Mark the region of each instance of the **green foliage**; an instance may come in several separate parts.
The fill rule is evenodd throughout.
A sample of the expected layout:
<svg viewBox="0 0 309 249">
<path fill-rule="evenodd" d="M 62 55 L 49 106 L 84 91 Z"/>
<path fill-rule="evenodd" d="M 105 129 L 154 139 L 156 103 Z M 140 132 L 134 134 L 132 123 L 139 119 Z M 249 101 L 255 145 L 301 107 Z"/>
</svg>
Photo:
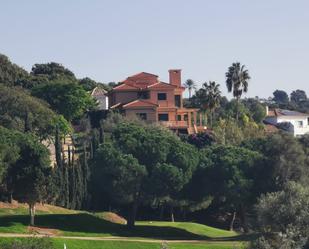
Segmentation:
<svg viewBox="0 0 309 249">
<path fill-rule="evenodd" d="M 192 79 L 188 79 L 188 81 L 187 79 L 184 85 L 188 90 L 189 92 L 189 98 L 191 98 L 192 94 L 192 90 L 195 90 L 196 88 L 196 84 Z"/>
<path fill-rule="evenodd" d="M 4 87 L 5 86 L 0 86 L 0 125 L 1 125 L 10 129 L 15 129 L 24 132 L 32 132 L 38 136 L 43 139 L 54 133 L 53 132 L 53 128 L 52 121 L 56 116 L 54 112 L 50 110 L 46 104 L 40 100 L 31 96 L 26 92 L 21 89 Z"/>
<path fill-rule="evenodd" d="M 246 212 L 256 197 L 253 194 L 253 190 L 255 182 L 255 177 L 253 173 L 259 165 L 262 156 L 258 153 L 241 147 L 220 145 L 218 146 L 212 146 L 200 151 L 200 164 L 191 181 L 192 191 L 194 194 L 196 199 L 201 199 L 206 196 L 214 196 L 214 204 L 225 210 L 235 212 L 235 214 L 239 215 L 242 221 L 242 225 L 247 229 L 246 216 Z M 230 225 L 230 229 L 233 229 L 233 225 L 234 219 Z"/>
<path fill-rule="evenodd" d="M 24 240 L 16 239 L 12 240 L 12 241 L 1 243 L 0 246 L 1 249 L 54 249 L 54 246 L 51 240 L 46 238 L 31 238 L 29 239 L 22 239 Z"/>
<path fill-rule="evenodd" d="M 87 77 L 79 80 L 79 84 L 82 86 L 85 91 L 90 91 L 94 89 L 94 88 L 98 86 L 98 83 L 95 81 Z"/>
<path fill-rule="evenodd" d="M 19 83 L 18 82 L 28 76 L 28 72 L 23 69 L 10 61 L 8 57 L 2 54 L 0 54 L 0 84 L 5 84 L 3 85 L 10 86 L 19 85 Z"/>
<path fill-rule="evenodd" d="M 13 156 L 8 159 L 4 158 L 0 161 L 0 165 L 5 165 L 4 171 L 4 176 L 1 183 L 9 194 L 12 194 L 15 199 L 19 201 L 28 203 L 32 212 L 36 202 L 45 200 L 50 193 L 48 189 L 51 179 L 51 173 L 49 153 L 46 147 L 37 140 L 37 138 L 28 133 L 29 134 L 24 134 L 14 131 L 7 130 L 0 127 L 0 140 L 1 144 L 9 146 L 12 145 L 12 150 L 9 155 Z M 33 224 L 34 212 L 30 223 Z"/>
<path fill-rule="evenodd" d="M 216 141 L 216 138 L 214 133 L 209 131 L 205 132 L 203 132 L 189 135 L 185 140 L 186 141 L 199 149 L 201 149 L 205 147 L 213 145 Z"/>
<path fill-rule="evenodd" d="M 32 89 L 32 93 L 33 95 L 42 99 L 49 103 L 52 109 L 58 113 L 63 115 L 68 121 L 82 117 L 83 113 L 90 109 L 95 107 L 95 102 L 87 92 L 79 85 L 75 83 L 49 83 L 51 84 L 40 85 Z"/>
<path fill-rule="evenodd" d="M 15 142 L 15 139 L 16 133 L 15 133 L 0 126 L 0 186 L 4 185 L 3 178 L 6 176 L 8 168 L 10 168 L 10 166 L 14 164 L 19 157 L 19 149 Z"/>
<path fill-rule="evenodd" d="M 256 207 L 258 228 L 262 232 L 263 237 L 253 244 L 252 248 L 271 248 L 278 249 L 285 248 L 289 249 L 298 248 L 308 248 L 304 246 L 309 242 L 309 189 L 290 181 L 282 191 L 271 193 L 264 195 L 260 198 Z"/>
<path fill-rule="evenodd" d="M 94 173 L 96 189 L 103 188 L 109 195 L 111 199 L 123 200 L 127 203 L 133 204 L 133 209 L 140 202 L 145 201 L 149 198 L 159 198 L 169 196 L 181 190 L 184 185 L 188 183 L 198 162 L 198 158 L 195 150 L 191 145 L 183 143 L 174 135 L 163 128 L 150 126 L 144 126 L 131 122 L 117 124 L 112 131 L 112 143 L 104 143 L 97 152 L 94 162 Z M 104 182 L 100 179 L 106 179 Z M 101 181 L 104 183 L 102 187 Z"/>
<path fill-rule="evenodd" d="M 258 151 L 262 154 L 264 158 L 259 171 L 255 174 L 260 175 L 259 188 L 266 192 L 280 190 L 290 181 L 295 181 L 304 183 L 308 181 L 308 170 L 306 158 L 304 150 L 301 144 L 291 135 L 283 133 L 278 133 L 264 138 L 256 139 L 246 142 L 244 146 L 252 150 Z"/>
<path fill-rule="evenodd" d="M 47 77 L 49 81 L 54 81 L 61 82 L 59 81 L 72 82 L 76 82 L 76 79 L 74 73 L 60 64 L 55 62 L 50 62 L 52 63 L 40 64 L 36 64 L 32 67 L 31 74 L 31 75 L 36 76 L 45 76 Z"/>
<path fill-rule="evenodd" d="M 262 122 L 266 115 L 266 107 L 260 103 L 256 99 L 250 98 L 246 99 L 241 102 L 246 106 L 249 111 L 249 114 L 253 120 L 257 123 L 262 123 Z"/>
<path fill-rule="evenodd" d="M 130 203 L 134 201 L 136 192 L 140 189 L 143 177 L 147 174 L 145 166 L 139 164 L 137 160 L 131 155 L 123 154 L 115 148 L 113 144 L 104 143 L 100 147 L 96 153 L 95 162 L 96 166 L 94 176 L 96 182 L 98 187 L 102 188 L 111 196 L 114 201 L 122 203 Z"/>
<path fill-rule="evenodd" d="M 307 100 L 307 96 L 305 91 L 299 89 L 294 91 L 290 94 L 290 97 L 291 101 L 297 104 L 301 104 L 303 102 Z"/>
<path fill-rule="evenodd" d="M 288 94 L 285 91 L 281 90 L 277 90 L 273 92 L 273 97 L 274 95 L 273 100 L 278 104 L 288 104 L 289 100 Z"/>
</svg>

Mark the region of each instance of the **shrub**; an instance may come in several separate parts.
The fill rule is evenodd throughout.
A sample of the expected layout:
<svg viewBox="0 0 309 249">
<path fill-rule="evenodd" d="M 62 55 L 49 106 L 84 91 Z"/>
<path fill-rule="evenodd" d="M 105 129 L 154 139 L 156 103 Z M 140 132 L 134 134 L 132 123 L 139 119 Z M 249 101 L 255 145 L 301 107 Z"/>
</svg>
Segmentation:
<svg viewBox="0 0 309 249">
<path fill-rule="evenodd" d="M 0 249 L 54 249 L 53 245 L 51 240 L 47 238 L 32 238 L 28 239 L 16 239 L 12 241 L 8 242 L 3 242 L 5 243 L 0 244 Z"/>
</svg>

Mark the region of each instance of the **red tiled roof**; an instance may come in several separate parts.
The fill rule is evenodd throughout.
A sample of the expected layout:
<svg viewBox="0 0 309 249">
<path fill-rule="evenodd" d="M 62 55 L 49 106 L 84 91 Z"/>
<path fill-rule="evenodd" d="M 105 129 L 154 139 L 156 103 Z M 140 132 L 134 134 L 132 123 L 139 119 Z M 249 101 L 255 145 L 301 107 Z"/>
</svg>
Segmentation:
<svg viewBox="0 0 309 249">
<path fill-rule="evenodd" d="M 149 101 L 138 99 L 139 100 L 135 100 L 124 105 L 123 104 L 123 108 L 128 109 L 128 108 L 145 107 L 157 107 L 158 105 Z"/>
<path fill-rule="evenodd" d="M 153 74 L 145 72 L 142 72 L 138 73 L 128 77 L 129 78 L 135 78 L 144 77 L 147 76 L 145 77 L 149 76 L 147 77 L 152 76 L 158 77 L 158 75 Z"/>
<path fill-rule="evenodd" d="M 140 89 L 140 88 L 130 84 L 123 83 L 113 88 L 113 90 L 136 90 Z"/>
<path fill-rule="evenodd" d="M 172 89 L 176 88 L 176 86 L 163 82 L 158 82 L 147 86 L 147 88 L 153 89 L 160 88 L 174 88 Z"/>
</svg>

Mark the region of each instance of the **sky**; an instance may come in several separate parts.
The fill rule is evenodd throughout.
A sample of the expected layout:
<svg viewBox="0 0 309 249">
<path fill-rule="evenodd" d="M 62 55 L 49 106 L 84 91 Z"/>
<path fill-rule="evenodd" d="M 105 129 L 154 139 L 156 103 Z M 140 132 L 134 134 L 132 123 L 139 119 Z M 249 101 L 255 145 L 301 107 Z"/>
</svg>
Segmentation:
<svg viewBox="0 0 309 249">
<path fill-rule="evenodd" d="M 29 71 L 34 63 L 58 62 L 71 70 L 80 78 L 87 76 L 101 82 L 118 82 L 133 74 L 143 71 L 159 75 L 161 80 L 168 82 L 168 69 L 182 69 L 182 81 L 191 78 L 200 86 L 206 81 L 212 80 L 220 84 L 223 94 L 227 94 L 225 82 L 225 72 L 232 63 L 238 61 L 246 66 L 252 78 L 249 83 L 248 97 L 270 97 L 275 89 L 282 89 L 289 93 L 296 89 L 303 89 L 309 94 L 308 74 L 309 70 L 309 0 L 303 0 L 152 0 L 10 0 L 0 0 L 0 53 L 7 55 L 12 61 Z"/>
</svg>

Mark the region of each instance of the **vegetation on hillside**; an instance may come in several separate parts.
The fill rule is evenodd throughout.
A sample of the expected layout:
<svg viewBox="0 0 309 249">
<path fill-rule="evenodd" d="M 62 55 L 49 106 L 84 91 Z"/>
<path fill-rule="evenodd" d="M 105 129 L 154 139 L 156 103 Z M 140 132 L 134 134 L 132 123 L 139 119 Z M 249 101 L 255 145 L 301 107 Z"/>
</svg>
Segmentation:
<svg viewBox="0 0 309 249">
<path fill-rule="evenodd" d="M 249 246 L 253 248 L 279 248 L 283 244 L 288 248 L 306 248 L 308 244 L 308 217 L 307 213 L 309 172 L 309 134 L 299 139 L 282 132 L 267 134 L 263 122 L 266 112 L 265 104 L 256 99 L 242 97 L 250 89 L 249 72 L 241 63 L 234 63 L 227 69 L 225 85 L 234 98 L 230 100 L 221 95 L 220 85 L 215 82 L 207 82 L 186 101 L 187 106 L 199 108 L 208 121 L 204 124 L 208 129 L 204 133 L 179 136 L 160 126 L 146 124 L 142 120 L 125 118 L 119 113 L 103 113 L 96 110 L 95 102 L 90 95 L 90 91 L 98 86 L 108 90 L 114 83 L 108 85 L 99 83 L 89 78 L 77 79 L 73 72 L 58 63 L 35 64 L 30 73 L 12 63 L 6 56 L 0 55 L 0 200 L 10 202 L 17 200 L 28 204 L 31 220 L 28 216 L 6 214 L 1 218 L 0 231 L 24 232 L 28 224 L 61 230 L 66 234 L 114 235 L 148 237 L 204 238 L 212 228 L 187 222 L 194 221 L 244 233 L 257 233 L 260 237 Z M 115 224 L 102 220 L 100 216 L 85 212 L 53 215 L 41 214 L 34 220 L 36 202 L 52 204 L 72 209 L 82 209 L 94 212 L 115 211 L 127 219 L 127 227 L 123 224 Z M 308 112 L 308 99 L 305 92 L 299 89 L 292 92 L 290 96 L 282 90 L 275 91 L 273 100 L 269 101 L 272 107 L 285 108 Z M 193 80 L 188 80 L 187 85 L 191 96 L 196 85 Z M 135 220 L 156 220 L 150 223 Z M 50 151 L 54 159 L 50 162 Z M 164 223 L 167 219 L 175 223 Z"/>
</svg>

